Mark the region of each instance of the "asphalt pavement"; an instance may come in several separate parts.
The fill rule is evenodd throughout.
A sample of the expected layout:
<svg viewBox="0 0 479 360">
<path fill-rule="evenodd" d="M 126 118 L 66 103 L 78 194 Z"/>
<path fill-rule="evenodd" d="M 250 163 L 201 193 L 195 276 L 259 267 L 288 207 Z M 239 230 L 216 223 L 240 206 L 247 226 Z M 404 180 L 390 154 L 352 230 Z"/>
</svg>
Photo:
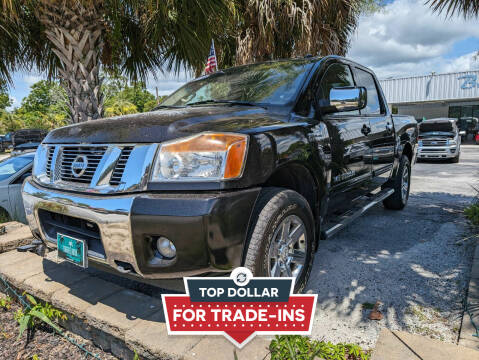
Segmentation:
<svg viewBox="0 0 479 360">
<path fill-rule="evenodd" d="M 475 197 L 473 186 L 478 183 L 479 163 L 479 145 L 463 145 L 460 162 L 456 164 L 444 162 L 415 163 L 412 170 L 411 193 L 407 207 L 401 211 L 386 210 L 379 204 L 333 238 L 320 242 L 307 290 L 318 294 L 318 304 L 312 337 L 334 342 L 352 342 L 368 347 L 373 347 L 382 327 L 394 330 L 402 330 L 453 343 L 457 341 L 462 315 L 462 306 L 471 265 L 475 239 L 466 239 L 472 235 L 472 231 L 461 212 Z M 383 320 L 369 320 L 370 307 L 378 301 Z"/>
</svg>

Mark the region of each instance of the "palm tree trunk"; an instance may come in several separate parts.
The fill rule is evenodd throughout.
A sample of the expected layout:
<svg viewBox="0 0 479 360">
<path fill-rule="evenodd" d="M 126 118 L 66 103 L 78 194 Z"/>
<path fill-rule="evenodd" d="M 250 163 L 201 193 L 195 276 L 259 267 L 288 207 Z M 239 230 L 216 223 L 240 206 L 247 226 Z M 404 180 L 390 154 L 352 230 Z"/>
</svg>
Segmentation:
<svg viewBox="0 0 479 360">
<path fill-rule="evenodd" d="M 38 16 L 45 28 L 46 36 L 53 46 L 53 51 L 60 61 L 59 74 L 61 82 L 69 97 L 69 106 L 71 114 L 71 122 L 76 123 L 99 118 L 103 116 L 103 97 L 101 91 L 101 84 L 102 80 L 99 75 L 100 63 L 99 55 L 103 44 L 102 35 L 104 28 L 102 21 L 102 1 L 87 1 L 63 0 L 56 1 L 42 0 L 38 12 Z"/>
</svg>

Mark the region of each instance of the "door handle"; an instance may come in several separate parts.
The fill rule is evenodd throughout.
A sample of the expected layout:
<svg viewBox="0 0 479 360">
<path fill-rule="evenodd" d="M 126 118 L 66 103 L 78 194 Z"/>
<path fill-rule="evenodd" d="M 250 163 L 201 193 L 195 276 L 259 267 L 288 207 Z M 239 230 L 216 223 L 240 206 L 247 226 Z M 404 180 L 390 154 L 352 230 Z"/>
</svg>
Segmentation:
<svg viewBox="0 0 479 360">
<path fill-rule="evenodd" d="M 361 130 L 361 131 L 365 136 L 369 136 L 367 135 L 371 132 L 371 128 L 365 124 L 364 124 Z"/>
<path fill-rule="evenodd" d="M 387 134 L 391 134 L 393 132 L 393 128 L 391 124 L 388 122 L 386 125 L 386 131 L 389 133 Z"/>
</svg>

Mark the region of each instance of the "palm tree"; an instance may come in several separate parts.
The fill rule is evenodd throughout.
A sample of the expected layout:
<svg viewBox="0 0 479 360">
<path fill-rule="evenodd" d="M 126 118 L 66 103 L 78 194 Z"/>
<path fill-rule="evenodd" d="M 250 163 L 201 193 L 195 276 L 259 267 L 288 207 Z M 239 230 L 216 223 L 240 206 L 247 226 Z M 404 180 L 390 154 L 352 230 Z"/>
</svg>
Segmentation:
<svg viewBox="0 0 479 360">
<path fill-rule="evenodd" d="M 73 123 L 100 118 L 103 113 L 103 100 L 101 88 L 100 66 L 111 72 L 126 74 L 131 80 L 145 80 L 150 73 L 154 76 L 163 69 L 178 71 L 181 67 L 190 68 L 199 68 L 203 66 L 212 33 L 208 24 L 212 22 L 217 23 L 229 18 L 230 3 L 226 0 L 41 0 L 0 0 L 0 30 L 2 37 L 0 44 L 0 81 L 12 82 L 11 75 L 13 71 L 35 69 L 52 77 L 58 77 L 69 97 L 69 106 Z"/>
<path fill-rule="evenodd" d="M 47 74 L 49 78 L 57 77 L 68 93 L 71 118 L 73 123 L 100 118 L 103 113 L 100 68 L 115 74 L 123 74 L 133 81 L 144 81 L 149 74 L 155 74 L 163 69 L 178 72 L 182 67 L 193 70 L 199 75 L 203 69 L 211 38 L 218 44 L 219 63 L 221 67 L 273 59 L 305 55 L 344 54 L 348 48 L 350 36 L 357 24 L 358 16 L 364 7 L 375 3 L 380 0 L 0 0 L 0 81 L 12 82 L 11 73 L 20 70 L 29 71 L 33 69 Z"/>
<path fill-rule="evenodd" d="M 350 36 L 355 29 L 361 12 L 374 9 L 378 2 L 374 0 L 236 0 L 235 5 L 235 11 L 236 17 L 235 26 L 221 27 L 222 35 L 224 31 L 231 36 L 220 36 L 216 42 L 219 46 L 220 63 L 227 65 L 249 63 L 273 59 L 303 56 L 307 54 L 320 55 L 335 54 L 344 55 L 348 49 Z"/>
<path fill-rule="evenodd" d="M 479 1 L 475 0 L 429 0 L 425 3 L 429 4 L 433 11 L 440 12 L 440 13 L 444 12 L 448 16 L 452 16 L 456 14 L 461 14 L 465 17 L 477 17 L 479 14 Z"/>
</svg>

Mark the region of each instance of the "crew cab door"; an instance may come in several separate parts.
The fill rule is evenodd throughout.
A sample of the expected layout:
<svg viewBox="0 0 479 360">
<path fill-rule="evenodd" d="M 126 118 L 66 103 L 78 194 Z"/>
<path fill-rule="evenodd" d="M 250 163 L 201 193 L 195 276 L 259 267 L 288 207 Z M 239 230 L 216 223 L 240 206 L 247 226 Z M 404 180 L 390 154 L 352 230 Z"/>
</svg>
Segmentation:
<svg viewBox="0 0 479 360">
<path fill-rule="evenodd" d="M 367 94 L 367 102 L 366 107 L 360 110 L 361 117 L 369 124 L 370 131 L 367 137 L 371 151 L 370 155 L 366 157 L 365 161 L 371 165 L 372 169 L 373 180 L 370 184 L 371 190 L 381 185 L 388 180 L 390 173 L 392 169 L 394 160 L 395 138 L 392 117 L 387 111 L 385 101 L 377 81 L 372 73 L 364 69 L 353 65 L 353 72 L 356 85 L 366 88 Z"/>
<path fill-rule="evenodd" d="M 367 159 L 370 152 L 368 135 L 369 129 L 369 119 L 360 115 L 359 110 L 322 115 L 322 119 L 328 128 L 331 144 L 331 191 L 337 194 L 331 198 L 343 203 L 358 196 L 358 189 L 366 181 L 371 178 L 371 162 Z M 350 87 L 355 85 L 350 65 L 340 62 L 336 62 L 329 65 L 321 77 L 318 84 L 317 97 L 319 108 L 330 106 L 330 93 L 332 88 Z"/>
</svg>

